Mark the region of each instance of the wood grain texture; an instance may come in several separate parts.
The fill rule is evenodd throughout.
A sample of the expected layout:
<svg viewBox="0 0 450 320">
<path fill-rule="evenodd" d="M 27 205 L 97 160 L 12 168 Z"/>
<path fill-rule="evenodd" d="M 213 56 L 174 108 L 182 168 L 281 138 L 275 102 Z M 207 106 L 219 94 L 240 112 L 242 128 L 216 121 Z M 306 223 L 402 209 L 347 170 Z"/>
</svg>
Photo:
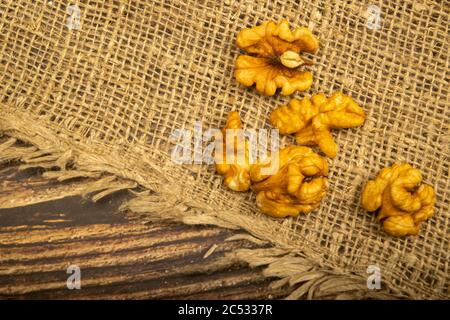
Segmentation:
<svg viewBox="0 0 450 320">
<path fill-rule="evenodd" d="M 41 178 L 38 169 L 19 172 L 14 165 L 0 168 L 0 203 L 5 209 L 0 209 L 0 298 L 5 299 L 204 299 L 268 299 L 281 297 L 289 292 L 289 288 L 269 289 L 270 280 L 262 276 L 261 270 L 250 268 L 224 258 L 225 254 L 236 248 L 250 248 L 258 246 L 248 241 L 224 241 L 237 232 L 209 226 L 190 226 L 177 223 L 154 223 L 145 225 L 129 221 L 117 212 L 118 205 L 128 196 L 127 192 L 120 192 L 95 203 L 72 194 L 82 182 L 77 180 L 61 183 Z M 70 290 L 66 288 L 67 268 L 72 264 L 81 268 L 81 290 Z M 204 258 L 209 249 L 210 256 Z"/>
</svg>

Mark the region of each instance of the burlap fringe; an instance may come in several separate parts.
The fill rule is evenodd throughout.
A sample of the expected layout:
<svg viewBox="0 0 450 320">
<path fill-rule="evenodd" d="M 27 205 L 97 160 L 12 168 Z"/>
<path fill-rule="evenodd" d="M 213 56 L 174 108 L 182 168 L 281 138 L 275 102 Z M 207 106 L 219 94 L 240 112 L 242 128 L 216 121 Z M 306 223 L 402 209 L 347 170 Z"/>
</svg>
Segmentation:
<svg viewBox="0 0 450 320">
<path fill-rule="evenodd" d="M 80 195 L 84 197 L 89 196 L 90 199 L 95 202 L 115 192 L 126 189 L 132 189 L 137 187 L 137 183 L 127 180 L 120 179 L 117 176 L 96 171 L 80 170 L 74 169 L 67 167 L 76 161 L 71 150 L 63 152 L 53 149 L 46 149 L 40 150 L 33 146 L 22 146 L 18 144 L 16 138 L 11 138 L 0 145 L 0 165 L 12 161 L 20 161 L 19 171 L 32 168 L 41 168 L 45 170 L 42 175 L 46 178 L 51 179 L 55 179 L 61 182 L 71 179 L 80 178 L 93 178 L 96 180 L 85 184 L 85 187 L 80 190 Z"/>
<path fill-rule="evenodd" d="M 313 299 L 389 299 L 410 298 L 409 293 L 385 288 L 378 290 L 368 290 L 367 285 L 367 279 L 359 275 L 349 274 L 341 270 L 332 270 L 324 267 L 306 257 L 293 252 L 288 248 L 265 247 L 256 249 L 237 249 L 227 257 L 248 264 L 251 268 L 263 267 L 263 275 L 269 278 L 280 278 L 270 285 L 275 288 L 287 285 L 292 287 L 293 291 L 286 299 L 299 299 L 304 298 Z M 197 204 L 192 206 L 176 197 L 168 197 L 168 193 L 155 194 L 148 191 L 136 193 L 134 197 L 122 205 L 121 210 L 135 214 L 144 219 L 167 219 L 180 221 L 187 224 L 209 224 L 234 229 L 242 229 L 242 225 L 225 219 L 226 215 L 219 215 L 213 210 L 202 208 Z M 227 241 L 240 240 L 244 239 L 261 245 L 269 243 L 267 241 L 248 235 L 238 234 L 227 239 Z"/>
<path fill-rule="evenodd" d="M 136 191 L 137 183 L 120 177 L 108 171 L 106 165 L 104 171 L 81 166 L 77 161 L 79 156 L 71 149 L 63 151 L 56 148 L 48 148 L 44 149 L 33 146 L 21 145 L 13 131 L 6 134 L 11 137 L 0 145 L 0 164 L 12 161 L 21 161 L 20 169 L 39 168 L 44 169 L 43 176 L 49 179 L 55 179 L 62 181 L 78 178 L 89 178 L 89 182 L 80 192 L 80 196 L 88 196 L 92 201 L 97 201 L 119 190 L 130 190 L 134 196 L 123 204 L 120 210 L 134 219 L 139 218 L 147 220 L 173 220 L 192 225 L 213 225 L 234 230 L 245 229 L 245 220 L 239 222 L 226 219 L 227 215 L 203 204 L 182 198 L 175 192 L 168 187 L 160 186 L 155 190 Z M 240 263 L 244 262 L 253 268 L 262 268 L 263 275 L 269 278 L 277 278 L 270 285 L 274 288 L 285 286 L 290 286 L 292 290 L 290 294 L 286 299 L 380 299 L 411 298 L 410 293 L 396 290 L 386 287 L 381 290 L 368 290 L 365 276 L 346 273 L 342 270 L 331 270 L 308 258 L 292 248 L 267 247 L 252 249 L 237 249 L 224 258 Z M 270 243 L 270 239 L 259 239 L 258 235 L 238 234 L 226 240 L 231 241 L 244 239 L 260 245 L 266 245 Z M 27 138 L 25 142 L 33 144 L 33 138 Z"/>
</svg>

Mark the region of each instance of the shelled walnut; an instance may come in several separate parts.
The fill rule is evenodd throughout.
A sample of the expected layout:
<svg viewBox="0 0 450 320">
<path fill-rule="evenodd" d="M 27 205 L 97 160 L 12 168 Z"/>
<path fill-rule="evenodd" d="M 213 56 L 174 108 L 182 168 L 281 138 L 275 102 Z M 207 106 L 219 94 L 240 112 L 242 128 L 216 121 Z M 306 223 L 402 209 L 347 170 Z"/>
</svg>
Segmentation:
<svg viewBox="0 0 450 320">
<path fill-rule="evenodd" d="M 237 139 L 237 130 L 242 128 L 242 123 L 238 112 L 235 111 L 230 113 L 225 126 L 222 130 L 223 137 L 223 141 L 220 141 L 223 152 L 223 158 L 219 159 L 219 155 L 215 154 L 216 166 L 216 171 L 220 174 L 224 176 L 224 184 L 233 191 L 245 191 L 249 189 L 251 184 L 249 172 L 249 162 L 247 141 Z M 234 154 L 233 160 L 227 159 L 227 154 L 226 150 L 227 144 L 234 144 L 232 150 Z M 226 136 L 227 129 L 232 131 L 230 136 L 233 138 L 234 142 L 227 141 Z"/>
<path fill-rule="evenodd" d="M 422 183 L 422 177 L 421 172 L 410 165 L 406 163 L 396 163 L 391 167 L 382 169 L 376 178 L 368 181 L 363 191 L 361 200 L 362 206 L 365 210 L 372 212 L 379 210 L 377 218 L 378 221 L 383 221 L 383 228 L 389 234 L 395 236 L 417 235 L 420 229 L 420 224 L 430 218 L 434 213 L 435 194 L 432 187 Z"/>
<path fill-rule="evenodd" d="M 318 207 L 327 190 L 327 181 L 328 165 L 326 159 L 313 152 L 310 148 L 299 146 L 290 146 L 273 153 L 266 159 L 257 163 L 249 164 L 248 141 L 228 141 L 224 138 L 224 144 L 219 149 L 225 153 L 227 144 L 234 144 L 234 154 L 240 153 L 244 155 L 239 162 L 236 158 L 231 164 L 223 163 L 216 163 L 216 171 L 224 177 L 224 184 L 233 191 L 247 191 L 250 187 L 257 194 L 256 201 L 258 208 L 264 213 L 273 217 L 296 216 L 300 213 L 308 213 Z M 223 132 L 225 137 L 225 129 L 237 130 L 243 127 L 237 112 L 231 112 Z M 216 156 L 216 159 L 226 159 L 225 155 Z"/>
<path fill-rule="evenodd" d="M 356 127 L 362 125 L 365 120 L 365 115 L 364 111 L 351 97 L 347 96 L 340 92 L 336 92 L 329 99 L 322 93 L 314 95 L 309 99 L 304 97 L 302 100 L 295 99 L 291 100 L 288 106 L 283 106 L 279 107 L 273 111 L 270 118 L 273 126 L 279 129 L 281 134 L 291 134 L 295 133 L 297 142 L 301 145 L 307 145 L 309 146 L 318 145 L 323 152 L 328 156 L 332 158 L 336 156 L 338 149 L 331 133 L 331 129 L 350 128 Z"/>
<path fill-rule="evenodd" d="M 237 45 L 251 55 L 240 55 L 237 59 L 235 65 L 235 78 L 242 84 L 249 87 L 256 84 L 256 88 L 259 92 L 269 96 L 273 96 L 279 87 L 282 95 L 290 95 L 297 91 L 304 91 L 310 88 L 312 84 L 312 73 L 300 70 L 300 66 L 312 64 L 312 62 L 300 56 L 300 52 L 307 52 L 312 53 L 316 52 L 319 46 L 319 42 L 313 35 L 310 30 L 304 27 L 296 28 L 293 32 L 289 28 L 289 24 L 287 20 L 283 20 L 277 24 L 271 21 L 265 22 L 258 26 L 251 28 L 242 30 L 238 35 L 237 40 Z"/>
<path fill-rule="evenodd" d="M 263 213 L 276 217 L 296 216 L 301 213 L 309 213 L 318 207 L 327 190 L 328 184 L 326 176 L 328 173 L 328 165 L 325 159 L 315 153 L 308 147 L 294 146 L 289 146 L 279 151 L 279 168 L 277 172 L 270 176 L 261 176 L 259 173 L 262 167 L 269 166 L 272 160 L 267 163 L 251 165 L 250 174 L 253 183 L 252 188 L 257 194 L 256 199 L 257 205 Z"/>
</svg>

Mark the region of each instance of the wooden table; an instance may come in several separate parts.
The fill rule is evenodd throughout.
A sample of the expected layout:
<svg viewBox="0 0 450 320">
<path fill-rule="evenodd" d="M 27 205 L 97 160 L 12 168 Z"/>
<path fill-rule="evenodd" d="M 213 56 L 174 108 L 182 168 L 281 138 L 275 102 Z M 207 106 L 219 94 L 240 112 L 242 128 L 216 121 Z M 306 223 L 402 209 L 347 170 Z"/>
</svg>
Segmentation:
<svg viewBox="0 0 450 320">
<path fill-rule="evenodd" d="M 254 269 L 223 259 L 224 255 L 237 247 L 257 247 L 249 241 L 223 241 L 237 232 L 209 226 L 192 226 L 176 223 L 154 223 L 146 225 L 128 220 L 118 212 L 118 205 L 128 196 L 127 192 L 119 192 L 96 203 L 78 196 L 73 196 L 81 182 L 75 180 L 61 183 L 42 178 L 38 169 L 19 171 L 17 163 L 0 166 L 0 207 L 11 207 L 0 210 L 0 299 L 204 299 L 276 299 L 289 293 L 289 288 L 272 289 L 268 286 L 272 280 L 263 277 L 260 269 Z M 81 290 L 69 290 L 66 285 L 69 265 L 78 265 L 81 271 Z M 216 244 L 216 249 L 206 258 L 205 254 Z M 12 208 L 13 204 L 22 207 Z"/>
</svg>

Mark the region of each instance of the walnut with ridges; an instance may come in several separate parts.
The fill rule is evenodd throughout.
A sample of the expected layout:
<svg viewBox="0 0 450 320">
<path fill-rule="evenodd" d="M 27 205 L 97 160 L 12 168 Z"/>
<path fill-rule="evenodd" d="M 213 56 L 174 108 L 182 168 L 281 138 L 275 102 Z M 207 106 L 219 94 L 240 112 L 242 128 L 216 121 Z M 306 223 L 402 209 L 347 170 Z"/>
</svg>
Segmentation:
<svg viewBox="0 0 450 320">
<path fill-rule="evenodd" d="M 290 95 L 297 91 L 304 91 L 310 88 L 312 84 L 312 73 L 300 70 L 301 66 L 311 64 L 311 61 L 301 57 L 299 53 L 304 52 L 314 53 L 318 48 L 319 44 L 318 40 L 314 37 L 309 29 L 305 28 L 296 28 L 293 32 L 289 28 L 289 24 L 287 20 L 283 20 L 277 24 L 271 21 L 267 21 L 260 25 L 252 28 L 242 30 L 237 37 L 237 45 L 248 53 L 255 55 L 240 55 L 237 59 L 235 65 L 235 76 L 238 82 L 247 86 L 251 86 L 255 84 L 257 91 L 269 96 L 273 96 L 279 87 L 282 95 Z"/>
<path fill-rule="evenodd" d="M 432 187 L 422 183 L 422 176 L 419 170 L 415 169 L 410 165 L 406 163 L 396 163 L 392 167 L 382 169 L 376 178 L 368 181 L 363 191 L 361 201 L 362 207 L 366 210 L 370 212 L 378 211 L 377 220 L 382 221 L 384 230 L 389 234 L 395 236 L 400 236 L 415 235 L 419 233 L 421 223 L 429 219 L 434 213 L 435 194 Z"/>
<path fill-rule="evenodd" d="M 278 171 L 269 177 L 262 176 L 258 173 L 263 166 L 270 166 L 270 162 L 262 164 L 256 164 L 251 166 L 250 173 L 253 182 L 252 188 L 257 194 L 257 205 L 262 212 L 274 217 L 296 216 L 300 213 L 308 213 L 318 207 L 327 190 L 328 184 L 326 176 L 328 172 L 327 160 L 313 152 L 310 148 L 299 146 L 290 146 L 280 150 L 278 155 L 279 167 Z"/>
<path fill-rule="evenodd" d="M 234 133 L 237 130 L 242 129 L 242 123 L 238 112 L 235 111 L 230 113 L 226 124 L 222 131 L 223 136 L 222 147 L 223 153 L 220 159 L 218 154 L 215 155 L 216 165 L 216 171 L 220 174 L 224 176 L 224 184 L 233 191 L 245 191 L 249 189 L 251 184 L 249 170 L 248 147 L 246 141 L 240 141 L 233 135 L 231 135 L 235 141 L 231 142 L 227 142 L 226 137 L 226 131 L 231 129 Z M 234 143 L 234 158 L 232 163 L 226 156 L 226 149 L 227 143 Z M 239 156 L 240 153 L 244 156 Z"/>
<path fill-rule="evenodd" d="M 297 142 L 301 145 L 305 145 L 309 146 L 318 145 L 325 154 L 330 157 L 335 157 L 337 153 L 337 146 L 330 131 L 332 129 L 351 128 L 359 126 L 363 124 L 365 120 L 365 115 L 364 111 L 352 98 L 337 91 L 329 99 L 322 93 L 314 95 L 309 99 L 304 97 L 302 100 L 295 99 L 291 100 L 288 105 L 279 107 L 273 111 L 270 118 L 273 126 L 279 129 L 281 134 L 290 134 L 295 133 Z"/>
</svg>

